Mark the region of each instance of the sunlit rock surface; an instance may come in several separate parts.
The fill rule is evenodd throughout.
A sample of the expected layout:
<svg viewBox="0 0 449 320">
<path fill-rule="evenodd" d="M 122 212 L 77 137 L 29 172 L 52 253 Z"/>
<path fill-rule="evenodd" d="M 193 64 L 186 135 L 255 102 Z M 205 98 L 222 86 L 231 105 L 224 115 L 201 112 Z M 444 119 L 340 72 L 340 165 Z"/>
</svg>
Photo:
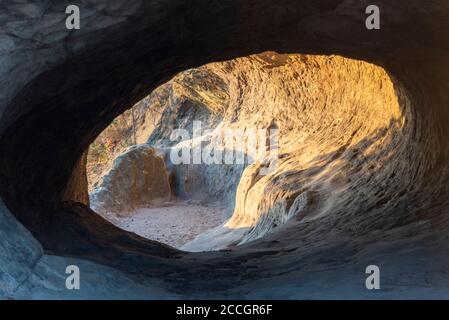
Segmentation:
<svg viewBox="0 0 449 320">
<path fill-rule="evenodd" d="M 274 231 L 288 221 L 301 224 L 317 219 L 338 219 L 371 205 L 373 211 L 381 210 L 373 216 L 388 213 L 380 201 L 388 194 L 392 197 L 391 208 L 409 195 L 398 185 L 397 174 L 403 178 L 414 174 L 413 170 L 393 161 L 391 150 L 400 151 L 399 141 L 406 142 L 410 128 L 403 126 L 410 111 L 410 106 L 406 104 L 400 105 L 400 101 L 404 101 L 399 85 L 394 83 L 383 69 L 370 64 L 339 57 L 283 55 L 268 53 L 259 56 L 238 59 L 221 67 L 227 71 L 230 84 L 230 103 L 223 122 L 216 135 L 225 130 L 254 129 L 269 129 L 274 123 L 278 131 L 278 147 L 261 159 L 257 159 L 257 153 L 247 151 L 246 140 L 252 138 L 251 134 L 242 135 L 238 149 L 250 158 L 257 160 L 244 171 L 237 190 L 231 190 L 237 195 L 234 215 L 225 225 L 203 236 L 184 248 L 208 250 L 212 247 L 223 249 L 230 245 L 240 244 L 257 239 L 269 232 Z M 368 184 L 365 175 L 370 172 L 376 173 L 376 183 Z M 363 224 L 355 218 L 346 227 L 355 224 L 362 232 Z M 271 161 L 271 167 L 267 174 L 263 172 Z M 365 215 L 363 223 L 368 223 L 370 217 Z M 416 158 L 421 155 L 417 149 Z M 225 143 L 221 148 L 226 149 Z"/>
</svg>

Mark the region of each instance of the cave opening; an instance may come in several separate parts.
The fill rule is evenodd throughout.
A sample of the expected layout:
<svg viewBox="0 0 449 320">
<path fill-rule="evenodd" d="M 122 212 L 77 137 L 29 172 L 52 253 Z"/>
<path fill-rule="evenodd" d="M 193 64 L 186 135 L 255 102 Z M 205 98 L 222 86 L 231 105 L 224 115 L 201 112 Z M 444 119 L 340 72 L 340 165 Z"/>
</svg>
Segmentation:
<svg viewBox="0 0 449 320">
<path fill-rule="evenodd" d="M 205 65 L 181 72 L 121 115 L 91 144 L 87 158 L 88 184 L 91 208 L 116 226 L 144 237 L 187 251 L 206 251 L 227 249 L 253 241 L 297 223 L 303 223 L 326 216 L 345 200 L 342 196 L 349 188 L 361 189 L 360 181 L 349 181 L 353 171 L 362 170 L 367 160 L 388 157 L 386 146 L 396 146 L 398 137 L 406 133 L 405 121 L 408 107 L 401 102 L 397 86 L 384 69 L 368 63 L 338 56 L 319 56 L 265 52 L 260 54 Z"/>
<path fill-rule="evenodd" d="M 179 249 L 189 248 L 188 243 L 204 232 L 222 227 L 234 211 L 236 191 L 241 175 L 247 166 L 259 161 L 266 166 L 261 172 L 275 166 L 269 159 L 276 159 L 278 129 L 273 118 L 267 128 L 253 128 L 251 124 L 242 121 L 234 128 L 227 128 L 227 124 L 236 121 L 235 117 L 231 120 L 229 114 L 230 97 L 235 94 L 230 87 L 231 77 L 228 72 L 236 60 L 206 65 L 180 73 L 112 121 L 111 125 L 103 131 L 89 147 L 86 165 L 90 208 L 117 226 L 146 238 L 164 243 Z M 257 59 L 262 62 L 267 53 L 245 59 Z M 207 246 L 198 251 L 208 251 Z M 280 59 L 281 55 L 270 54 Z"/>
</svg>

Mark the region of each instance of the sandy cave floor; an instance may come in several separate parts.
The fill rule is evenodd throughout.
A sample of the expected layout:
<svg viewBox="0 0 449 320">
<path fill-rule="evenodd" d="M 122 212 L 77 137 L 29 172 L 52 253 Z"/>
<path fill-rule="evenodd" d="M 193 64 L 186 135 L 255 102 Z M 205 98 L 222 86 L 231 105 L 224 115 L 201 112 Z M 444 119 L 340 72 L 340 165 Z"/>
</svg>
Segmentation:
<svg viewBox="0 0 449 320">
<path fill-rule="evenodd" d="M 129 217 L 123 217 L 115 219 L 114 224 L 125 230 L 135 233 L 146 238 L 167 244 L 176 248 L 180 248 L 187 243 L 195 238 L 200 234 L 223 223 L 229 218 L 224 207 L 219 203 L 206 204 L 199 201 L 190 200 L 186 201 L 181 201 L 171 202 L 162 207 L 148 208 L 142 208 L 137 210 Z"/>
</svg>

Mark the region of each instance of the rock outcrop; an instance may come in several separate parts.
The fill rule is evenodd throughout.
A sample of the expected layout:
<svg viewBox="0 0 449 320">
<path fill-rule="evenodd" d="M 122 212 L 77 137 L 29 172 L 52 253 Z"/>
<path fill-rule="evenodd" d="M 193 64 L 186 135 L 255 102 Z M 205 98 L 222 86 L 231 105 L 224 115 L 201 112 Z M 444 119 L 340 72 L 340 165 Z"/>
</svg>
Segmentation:
<svg viewBox="0 0 449 320">
<path fill-rule="evenodd" d="M 145 145 L 138 145 L 130 148 L 124 153 L 114 160 L 113 168 L 104 176 L 101 184 L 91 195 L 92 208 L 97 212 L 105 216 L 112 215 L 126 216 L 136 209 L 143 207 L 149 207 L 157 205 L 170 200 L 171 196 L 171 189 L 169 179 L 169 174 L 167 170 L 163 159 L 157 155 L 154 149 Z"/>
</svg>

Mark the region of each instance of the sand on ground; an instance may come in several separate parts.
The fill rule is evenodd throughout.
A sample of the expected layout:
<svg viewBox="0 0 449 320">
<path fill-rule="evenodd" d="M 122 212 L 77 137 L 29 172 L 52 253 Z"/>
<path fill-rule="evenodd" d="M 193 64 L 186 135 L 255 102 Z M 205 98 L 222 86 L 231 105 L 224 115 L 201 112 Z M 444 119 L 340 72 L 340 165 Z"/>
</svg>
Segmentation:
<svg viewBox="0 0 449 320">
<path fill-rule="evenodd" d="M 219 204 L 203 204 L 202 202 L 188 201 L 178 201 L 166 205 L 162 207 L 150 208 L 142 208 L 137 210 L 129 217 L 122 217 L 113 222 L 122 229 L 135 233 L 146 238 L 164 243 L 174 247 L 179 248 L 196 237 L 200 234 L 225 222 L 230 217 L 227 217 L 225 208 Z"/>
</svg>

